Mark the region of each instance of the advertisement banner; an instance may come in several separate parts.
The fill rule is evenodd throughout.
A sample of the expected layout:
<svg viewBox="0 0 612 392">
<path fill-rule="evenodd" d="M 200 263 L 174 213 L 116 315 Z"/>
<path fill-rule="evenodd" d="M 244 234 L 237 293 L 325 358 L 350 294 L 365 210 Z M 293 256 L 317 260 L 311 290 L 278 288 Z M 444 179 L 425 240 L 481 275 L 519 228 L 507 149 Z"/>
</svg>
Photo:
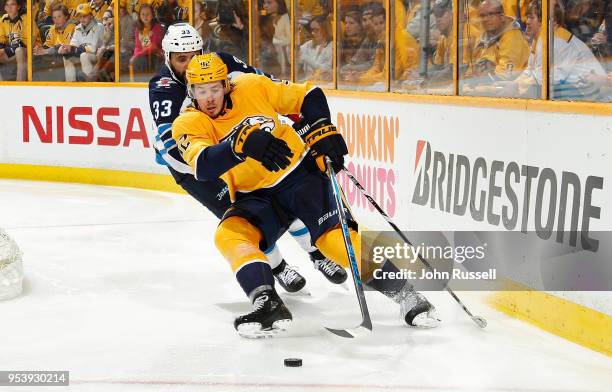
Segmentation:
<svg viewBox="0 0 612 392">
<path fill-rule="evenodd" d="M 109 87 L 81 88 L 30 86 L 32 87 L 2 86 L 3 95 L 12 98 L 3 102 L 2 108 L 3 128 L 0 138 L 2 147 L 0 158 L 1 162 L 120 170 L 153 173 L 164 173 L 165 169 L 155 163 L 152 143 L 155 133 L 149 108 L 147 90 L 142 88 Z"/>
<path fill-rule="evenodd" d="M 548 255 L 545 268 L 555 268 L 554 260 L 580 260 L 582 252 L 595 254 L 594 260 L 603 260 L 605 255 L 612 254 L 612 244 L 599 234 L 612 231 L 612 195 L 609 182 L 612 177 L 612 120 L 606 116 L 404 102 L 386 99 L 379 101 L 333 96 L 328 98 L 333 120 L 346 139 L 350 155 L 346 165 L 357 180 L 403 231 L 473 231 L 533 233 L 541 242 L 554 243 L 563 248 L 561 254 Z M 167 173 L 166 169 L 155 163 L 152 141 L 155 133 L 146 88 L 115 87 L 2 86 L 5 99 L 0 109 L 3 122 L 0 132 L 0 162 L 8 163 L 120 170 L 142 173 Z M 372 230 L 389 230 L 387 223 L 346 175 L 341 173 L 339 177 L 348 204 L 364 226 Z M 535 279 L 528 274 L 519 274 L 512 278 L 529 285 Z M 593 268 L 602 277 L 609 277 L 609 269 Z M 580 298 L 583 304 L 589 305 L 589 299 Z"/>
</svg>

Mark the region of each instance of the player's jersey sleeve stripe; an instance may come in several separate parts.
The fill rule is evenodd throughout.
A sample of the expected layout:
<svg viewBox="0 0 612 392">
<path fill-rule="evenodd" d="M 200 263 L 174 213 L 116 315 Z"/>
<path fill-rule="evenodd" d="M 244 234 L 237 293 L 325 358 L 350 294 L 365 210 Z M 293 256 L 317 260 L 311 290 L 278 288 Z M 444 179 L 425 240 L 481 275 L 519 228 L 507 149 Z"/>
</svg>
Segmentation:
<svg viewBox="0 0 612 392">
<path fill-rule="evenodd" d="M 194 173 L 193 169 L 185 162 L 178 150 L 176 142 L 172 137 L 171 128 L 172 124 L 168 123 L 158 125 L 157 130 L 158 134 L 155 137 L 154 147 L 156 151 L 156 163 L 170 167 L 176 171 L 181 173 L 190 174 Z"/>
<path fill-rule="evenodd" d="M 300 236 L 304 235 L 308 233 L 308 230 L 305 226 L 304 228 L 294 231 L 289 231 L 292 236 Z"/>
<path fill-rule="evenodd" d="M 198 178 L 198 162 L 201 155 L 204 152 L 205 148 L 202 148 L 199 152 L 195 158 L 194 163 L 194 175 L 196 179 L 196 180 L 200 180 L 200 178 Z"/>
<path fill-rule="evenodd" d="M 157 128 L 157 132 L 160 137 L 163 138 L 165 137 L 163 136 L 171 136 L 171 130 L 172 124 L 170 123 L 163 123 L 165 124 L 160 124 Z"/>
<path fill-rule="evenodd" d="M 194 174 L 193 170 L 190 166 L 185 163 L 178 160 L 173 155 L 180 157 L 179 151 L 175 147 L 167 152 L 161 156 L 164 161 L 166 165 L 171 166 L 175 170 L 181 173 L 190 174 Z M 176 154 L 170 154 L 176 151 Z"/>
</svg>

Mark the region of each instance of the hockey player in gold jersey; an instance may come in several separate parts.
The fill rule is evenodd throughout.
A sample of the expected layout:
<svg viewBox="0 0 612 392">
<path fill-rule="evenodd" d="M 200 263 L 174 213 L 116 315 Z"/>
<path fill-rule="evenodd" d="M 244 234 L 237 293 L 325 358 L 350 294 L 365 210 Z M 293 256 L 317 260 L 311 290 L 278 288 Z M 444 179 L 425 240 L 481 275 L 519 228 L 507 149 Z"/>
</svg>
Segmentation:
<svg viewBox="0 0 612 392">
<path fill-rule="evenodd" d="M 241 336 L 250 337 L 271 335 L 288 327 L 293 317 L 275 291 L 272 272 L 262 250 L 275 241 L 290 221 L 297 218 L 303 221 L 310 233 L 313 242 L 325 256 L 347 267 L 348 259 L 339 227 L 331 184 L 317 163 L 324 156 L 329 157 L 335 170 L 343 168 L 347 147 L 342 137 L 330 120 L 330 112 L 323 90 L 307 83 L 301 84 L 273 80 L 254 74 L 243 74 L 229 82 L 226 66 L 215 53 L 193 57 L 187 69 L 186 75 L 189 94 L 194 103 L 173 122 L 172 134 L 185 161 L 194 168 L 195 176 L 199 181 L 220 177 L 227 183 L 233 204 L 223 217 L 215 236 L 216 246 L 229 263 L 239 283 L 254 305 L 253 312 L 235 319 L 235 327 Z M 400 303 L 403 317 L 410 326 L 432 327 L 438 323 L 433 306 L 404 280 L 362 279 L 369 285 Z M 300 113 L 304 120 L 293 127 L 280 122 L 278 114 Z M 359 238 L 356 224 L 348 213 L 355 250 L 359 253 Z M 391 271 L 398 270 L 388 261 L 383 267 Z"/>
</svg>

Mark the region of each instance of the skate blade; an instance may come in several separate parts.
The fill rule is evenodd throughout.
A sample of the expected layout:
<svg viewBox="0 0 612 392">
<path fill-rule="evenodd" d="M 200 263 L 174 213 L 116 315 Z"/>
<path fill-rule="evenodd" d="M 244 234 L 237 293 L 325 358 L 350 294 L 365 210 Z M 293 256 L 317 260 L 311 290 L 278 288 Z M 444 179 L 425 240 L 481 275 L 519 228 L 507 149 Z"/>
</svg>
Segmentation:
<svg viewBox="0 0 612 392">
<path fill-rule="evenodd" d="M 283 295 L 291 296 L 295 296 L 299 297 L 304 296 L 312 296 L 311 292 L 305 287 L 300 290 L 295 292 L 287 292 Z"/>
<path fill-rule="evenodd" d="M 430 329 L 435 328 L 439 326 L 441 322 L 441 320 L 437 318 L 437 316 L 430 315 L 425 312 L 417 315 L 412 321 L 412 325 L 408 325 L 411 327 L 423 329 Z"/>
<path fill-rule="evenodd" d="M 250 339 L 258 339 L 271 338 L 280 333 L 288 330 L 291 324 L 292 320 L 288 319 L 284 319 L 282 320 L 278 320 L 273 323 L 271 328 L 266 329 L 262 329 L 261 324 L 259 323 L 248 323 L 242 324 L 238 327 L 237 331 L 239 336 Z"/>
</svg>

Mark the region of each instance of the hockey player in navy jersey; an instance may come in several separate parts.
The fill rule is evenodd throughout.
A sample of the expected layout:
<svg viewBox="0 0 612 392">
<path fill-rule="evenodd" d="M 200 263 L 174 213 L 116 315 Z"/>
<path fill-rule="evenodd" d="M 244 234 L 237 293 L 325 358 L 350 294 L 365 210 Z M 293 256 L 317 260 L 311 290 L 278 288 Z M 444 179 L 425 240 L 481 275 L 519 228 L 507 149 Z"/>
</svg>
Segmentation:
<svg viewBox="0 0 612 392">
<path fill-rule="evenodd" d="M 162 42 L 162 47 L 165 57 L 165 63 L 158 74 L 149 81 L 149 98 L 150 108 L 157 127 L 157 133 L 154 144 L 157 162 L 167 167 L 178 185 L 207 208 L 220 219 L 231 204 L 226 183 L 222 180 L 199 181 L 194 178 L 192 169 L 182 158 L 172 137 L 171 126 L 186 102 L 187 94 L 185 75 L 186 68 L 193 56 L 202 53 L 203 41 L 195 29 L 187 23 L 178 23 L 169 26 Z M 315 266 L 330 282 L 337 284 L 343 283 L 347 278 L 347 273 L 343 268 L 321 254 L 319 250 L 311 244 L 309 232 L 301 221 L 297 220 L 287 227 L 289 232 L 309 255 Z M 265 252 L 276 279 L 287 292 L 296 292 L 303 288 L 306 282 L 304 278 L 286 263 L 275 244 Z M 219 52 L 219 56 L 227 66 L 229 75 L 240 73 L 254 73 L 272 77 L 260 70 L 246 64 L 241 60 L 227 53 Z"/>
</svg>

